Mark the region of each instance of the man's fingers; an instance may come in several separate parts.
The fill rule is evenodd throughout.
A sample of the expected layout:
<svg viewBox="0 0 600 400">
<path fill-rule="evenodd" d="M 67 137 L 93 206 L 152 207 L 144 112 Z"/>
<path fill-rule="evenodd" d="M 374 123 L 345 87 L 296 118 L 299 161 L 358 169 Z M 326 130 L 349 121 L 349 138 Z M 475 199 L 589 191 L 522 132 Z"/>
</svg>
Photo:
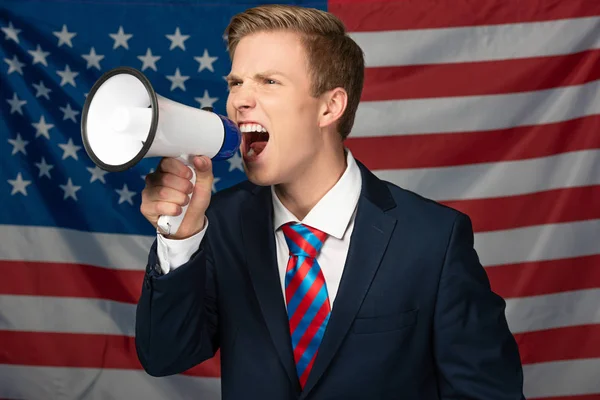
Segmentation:
<svg viewBox="0 0 600 400">
<path fill-rule="evenodd" d="M 193 184 L 187 179 L 170 173 L 157 172 L 146 175 L 146 181 L 149 187 L 163 186 L 168 187 L 186 194 L 192 193 L 193 189 Z"/>
<path fill-rule="evenodd" d="M 192 173 L 190 169 L 180 160 L 175 158 L 166 157 L 161 160 L 159 164 L 159 170 L 163 172 L 173 174 L 180 177 L 187 179 L 192 179 Z"/>
</svg>

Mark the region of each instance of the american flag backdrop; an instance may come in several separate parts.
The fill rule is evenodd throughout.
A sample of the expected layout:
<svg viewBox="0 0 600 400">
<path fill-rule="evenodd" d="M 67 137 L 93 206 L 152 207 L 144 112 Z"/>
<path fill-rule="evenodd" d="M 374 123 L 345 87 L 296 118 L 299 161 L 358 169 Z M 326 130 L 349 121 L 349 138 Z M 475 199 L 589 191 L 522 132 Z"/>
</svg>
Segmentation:
<svg viewBox="0 0 600 400">
<path fill-rule="evenodd" d="M 367 65 L 365 88 L 348 148 L 380 177 L 468 213 L 474 222 L 476 247 L 495 291 L 506 299 L 508 323 L 518 342 L 524 367 L 527 399 L 582 400 L 600 399 L 600 0 L 331 0 L 293 3 L 332 11 L 342 19 L 365 53 Z M 74 0 L 2 0 L 0 16 L 0 399 L 218 399 L 220 388 L 218 356 L 181 375 L 153 379 L 142 371 L 134 349 L 135 304 L 140 292 L 148 249 L 155 232 L 138 211 L 145 177 L 159 160 L 146 159 L 127 172 L 109 174 L 95 167 L 83 149 L 80 126 L 83 103 L 90 88 L 103 72 L 123 64 L 143 71 L 159 94 L 194 107 L 210 106 L 224 115 L 227 90 L 224 78 L 231 68 L 222 34 L 232 15 L 256 4 L 242 1 Z M 245 179 L 239 155 L 215 164 L 215 192 Z"/>
</svg>

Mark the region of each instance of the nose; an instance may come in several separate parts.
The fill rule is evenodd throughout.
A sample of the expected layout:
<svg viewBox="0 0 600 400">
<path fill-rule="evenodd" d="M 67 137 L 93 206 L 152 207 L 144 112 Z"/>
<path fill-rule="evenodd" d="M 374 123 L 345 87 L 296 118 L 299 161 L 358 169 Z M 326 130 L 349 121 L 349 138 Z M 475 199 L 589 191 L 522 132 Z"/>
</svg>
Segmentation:
<svg viewBox="0 0 600 400">
<path fill-rule="evenodd" d="M 246 111 L 255 107 L 256 101 L 254 90 L 247 85 L 242 84 L 242 85 L 235 87 L 230 93 L 230 97 L 231 103 L 236 110 L 240 112 Z"/>
</svg>

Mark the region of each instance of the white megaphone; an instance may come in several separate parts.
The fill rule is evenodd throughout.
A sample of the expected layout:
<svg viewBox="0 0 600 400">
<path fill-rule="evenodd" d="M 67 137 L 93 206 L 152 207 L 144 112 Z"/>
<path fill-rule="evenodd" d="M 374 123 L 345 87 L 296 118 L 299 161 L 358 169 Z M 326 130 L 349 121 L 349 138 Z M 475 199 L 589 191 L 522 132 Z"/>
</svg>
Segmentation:
<svg viewBox="0 0 600 400">
<path fill-rule="evenodd" d="M 231 157 L 238 151 L 241 140 L 241 134 L 236 124 L 229 119 L 213 112 L 188 106 L 168 99 L 156 94 L 146 76 L 136 69 L 128 67 L 120 67 L 111 70 L 102 75 L 90 90 L 83 109 L 81 122 L 82 140 L 87 154 L 99 168 L 111 172 L 123 171 L 132 167 L 144 158 L 155 157 L 177 157 L 191 169 L 193 177 L 189 180 L 195 184 L 195 172 L 191 162 L 192 156 L 205 155 L 214 160 L 223 160 Z M 187 210 L 187 204 L 179 216 L 159 216 L 158 227 L 167 234 L 176 233 Z"/>
</svg>

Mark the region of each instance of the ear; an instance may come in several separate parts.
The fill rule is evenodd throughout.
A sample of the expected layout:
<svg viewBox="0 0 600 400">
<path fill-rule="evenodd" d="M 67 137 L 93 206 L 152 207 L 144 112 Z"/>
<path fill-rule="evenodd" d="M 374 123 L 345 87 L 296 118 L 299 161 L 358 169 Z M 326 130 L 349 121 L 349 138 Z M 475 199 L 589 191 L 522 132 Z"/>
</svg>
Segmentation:
<svg viewBox="0 0 600 400">
<path fill-rule="evenodd" d="M 321 104 L 319 116 L 319 126 L 322 128 L 329 126 L 333 124 L 340 119 L 346 109 L 348 100 L 347 92 L 343 88 L 339 87 L 324 93 L 321 97 Z"/>
</svg>

